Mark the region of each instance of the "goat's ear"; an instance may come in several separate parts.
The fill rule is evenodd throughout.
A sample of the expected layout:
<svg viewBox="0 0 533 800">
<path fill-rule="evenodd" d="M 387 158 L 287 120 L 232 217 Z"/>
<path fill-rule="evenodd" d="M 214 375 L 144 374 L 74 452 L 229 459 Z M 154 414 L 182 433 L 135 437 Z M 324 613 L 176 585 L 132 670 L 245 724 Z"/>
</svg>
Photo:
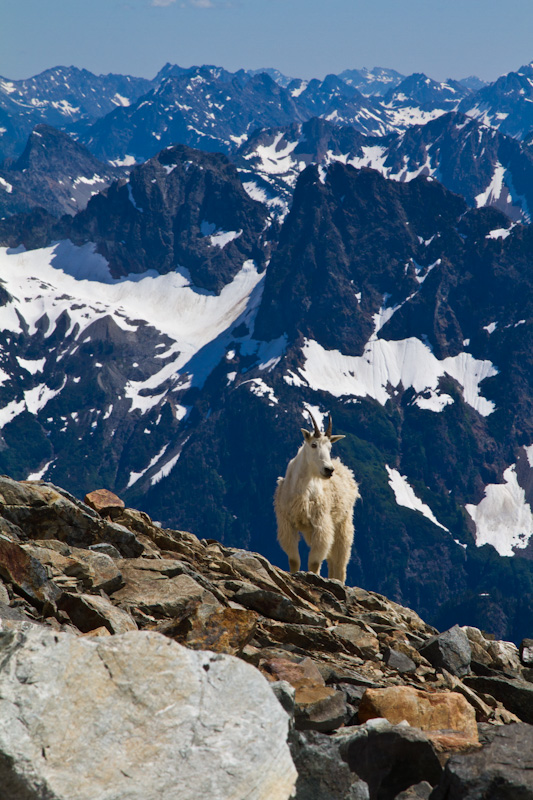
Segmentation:
<svg viewBox="0 0 533 800">
<path fill-rule="evenodd" d="M 306 442 L 310 441 L 313 436 L 313 434 L 307 430 L 303 428 L 301 428 L 302 433 Z"/>
<path fill-rule="evenodd" d="M 344 436 L 346 435 L 332 435 L 330 438 L 331 443 L 334 443 L 346 437 Z"/>
</svg>

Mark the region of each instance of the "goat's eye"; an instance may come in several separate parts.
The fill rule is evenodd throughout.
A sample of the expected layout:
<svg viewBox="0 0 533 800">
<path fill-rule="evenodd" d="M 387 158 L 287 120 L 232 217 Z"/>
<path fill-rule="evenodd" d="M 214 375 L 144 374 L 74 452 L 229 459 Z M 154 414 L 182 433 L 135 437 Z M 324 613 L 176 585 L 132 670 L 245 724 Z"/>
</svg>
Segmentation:
<svg viewBox="0 0 533 800">
<path fill-rule="evenodd" d="M 312 443 L 311 446 L 314 450 L 315 449 L 317 448 L 317 444 L 316 443 Z"/>
</svg>

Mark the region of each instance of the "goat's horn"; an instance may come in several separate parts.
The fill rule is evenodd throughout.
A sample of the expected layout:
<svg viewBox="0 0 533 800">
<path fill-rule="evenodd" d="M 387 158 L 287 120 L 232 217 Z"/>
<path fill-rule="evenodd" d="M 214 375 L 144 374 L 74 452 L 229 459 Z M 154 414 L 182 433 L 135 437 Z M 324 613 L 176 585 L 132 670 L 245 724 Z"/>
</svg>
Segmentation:
<svg viewBox="0 0 533 800">
<path fill-rule="evenodd" d="M 320 438 L 321 434 L 321 432 L 314 417 L 309 409 L 307 409 L 309 415 L 313 424 L 314 428 L 314 437 L 316 438 Z"/>
<path fill-rule="evenodd" d="M 328 426 L 326 431 L 325 434 L 328 438 L 331 438 L 332 430 L 332 418 L 330 412 L 328 415 Z"/>
</svg>

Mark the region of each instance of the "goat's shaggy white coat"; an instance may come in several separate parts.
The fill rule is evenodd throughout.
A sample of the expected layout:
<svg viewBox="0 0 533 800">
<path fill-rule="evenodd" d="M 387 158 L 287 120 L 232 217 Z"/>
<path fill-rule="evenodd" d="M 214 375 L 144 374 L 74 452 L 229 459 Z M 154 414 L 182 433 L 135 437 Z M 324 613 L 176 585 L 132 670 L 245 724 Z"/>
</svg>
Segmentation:
<svg viewBox="0 0 533 800">
<path fill-rule="evenodd" d="M 305 440 L 295 457 L 290 461 L 284 478 L 279 478 L 274 500 L 278 529 L 278 541 L 288 557 L 290 572 L 300 570 L 300 558 L 298 548 L 300 532 L 310 549 L 309 558 L 309 571 L 319 574 L 322 561 L 326 559 L 328 564 L 328 576 L 344 583 L 354 535 L 353 518 L 354 504 L 360 495 L 352 471 L 337 458 L 331 460 L 330 456 L 332 443 L 343 437 L 319 433 L 315 422 L 315 435 L 302 429 Z"/>
</svg>

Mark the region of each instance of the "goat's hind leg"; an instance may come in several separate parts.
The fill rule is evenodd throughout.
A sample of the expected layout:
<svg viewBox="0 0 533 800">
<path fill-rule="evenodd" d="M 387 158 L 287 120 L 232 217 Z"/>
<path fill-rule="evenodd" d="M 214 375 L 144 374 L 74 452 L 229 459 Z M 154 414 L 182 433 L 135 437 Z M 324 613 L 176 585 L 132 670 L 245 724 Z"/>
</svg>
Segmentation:
<svg viewBox="0 0 533 800">
<path fill-rule="evenodd" d="M 278 542 L 288 557 L 289 561 L 289 569 L 291 573 L 296 572 L 300 570 L 300 558 L 298 545 L 299 543 L 299 532 L 285 518 L 278 515 L 277 521 L 278 523 Z"/>
<path fill-rule="evenodd" d="M 309 571 L 319 575 L 322 562 L 328 557 L 332 545 L 334 533 L 333 528 L 330 522 L 322 519 L 319 523 L 315 524 L 311 539 L 311 543 L 308 563 Z"/>
<path fill-rule="evenodd" d="M 330 552 L 328 556 L 328 577 L 345 583 L 347 567 L 350 558 L 354 532 L 352 518 L 348 517 L 336 527 L 334 541 Z"/>
</svg>

